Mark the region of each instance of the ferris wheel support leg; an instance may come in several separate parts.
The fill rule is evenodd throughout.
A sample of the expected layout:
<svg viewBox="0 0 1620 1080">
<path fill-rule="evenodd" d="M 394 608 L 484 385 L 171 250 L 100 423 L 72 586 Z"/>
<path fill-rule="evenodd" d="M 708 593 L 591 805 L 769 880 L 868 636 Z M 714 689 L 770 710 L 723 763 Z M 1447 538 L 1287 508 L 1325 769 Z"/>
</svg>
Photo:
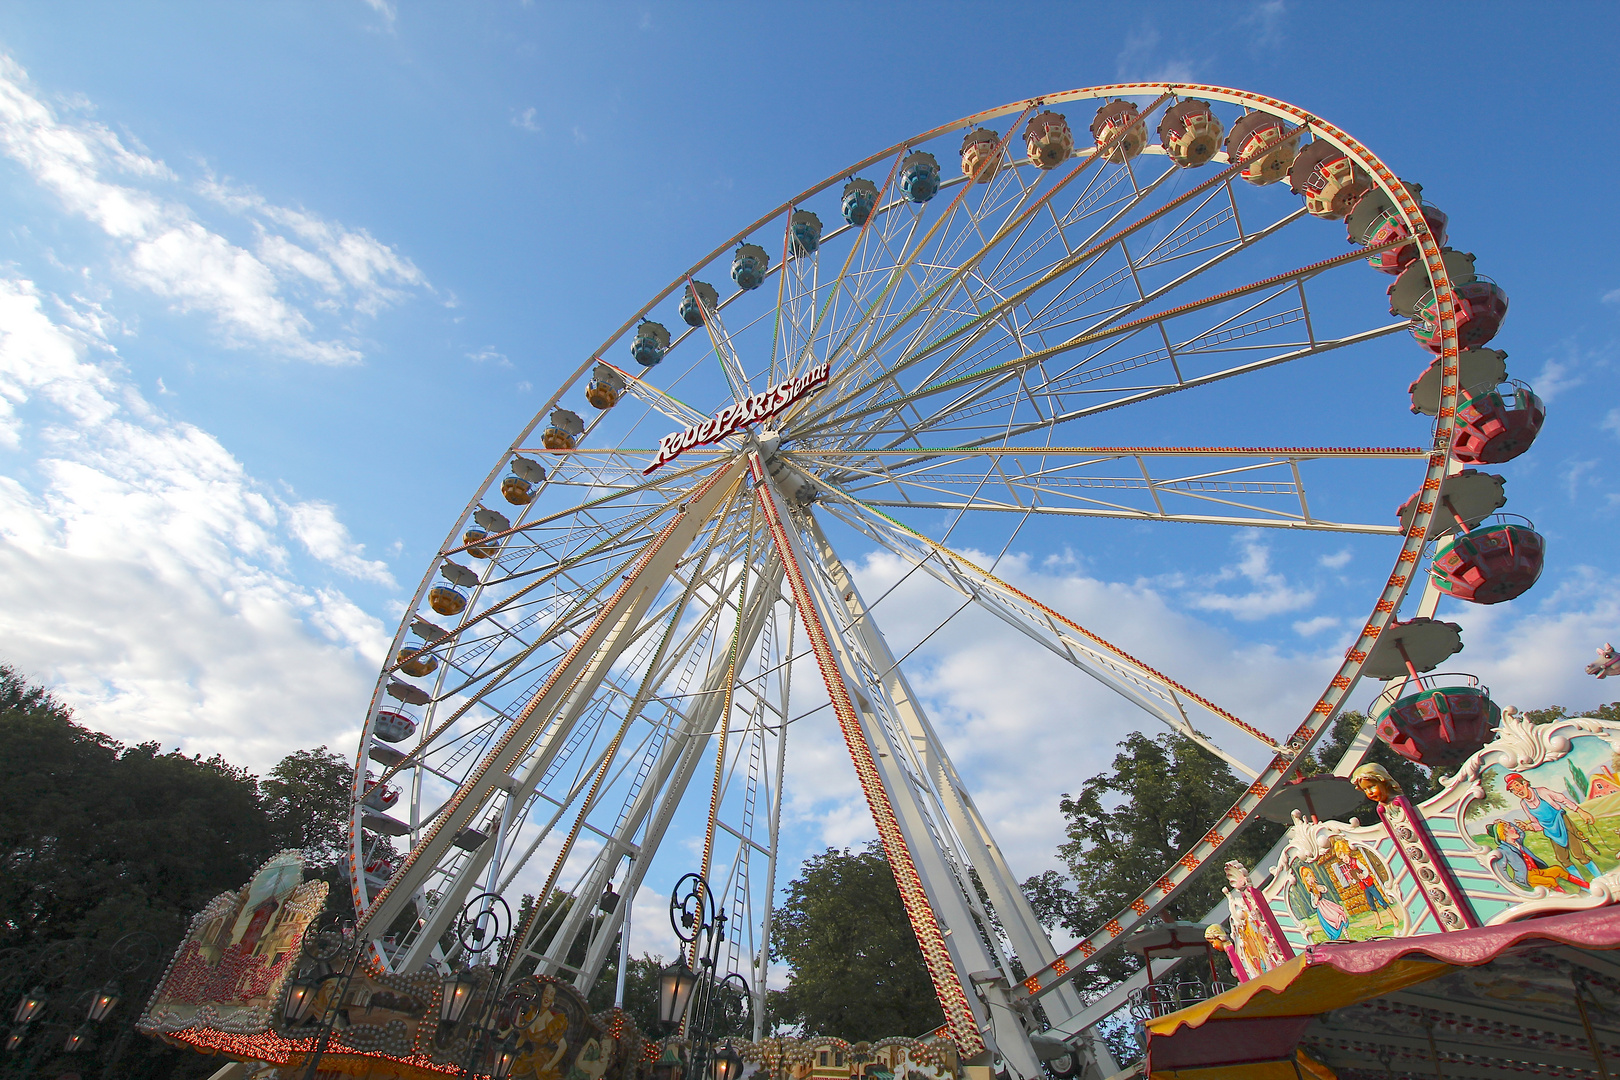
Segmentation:
<svg viewBox="0 0 1620 1080">
<path fill-rule="evenodd" d="M 577 894 L 583 901 L 598 894 L 610 875 L 620 852 L 633 852 L 621 899 L 614 912 L 606 914 L 595 931 L 574 981 L 583 992 L 593 985 L 628 909 L 695 772 L 705 756 L 719 721 L 726 665 L 722 660 L 710 668 L 681 727 L 660 752 L 659 760 L 613 837 L 588 870 Z M 739 648 L 752 648 L 781 593 L 781 565 L 772 559 L 772 565 L 757 576 L 753 592 L 745 602 Z M 575 902 L 564 923 L 540 951 L 525 943 L 525 954 L 537 957 L 539 974 L 558 975 L 570 946 L 593 913 L 593 902 Z M 634 840 L 645 824 L 645 831 L 638 845 Z"/>
<path fill-rule="evenodd" d="M 881 675 L 886 690 L 935 789 L 935 793 L 965 849 L 969 861 L 988 895 L 1013 951 L 1026 970 L 1034 970 L 1056 959 L 1057 953 L 1033 911 L 917 697 L 904 676 L 854 582 L 816 520 L 806 514 L 817 555 L 843 597 L 851 629 Z M 1042 1001 L 1054 1021 L 1079 1011 L 1083 1004 L 1072 986 L 1066 984 Z"/>
<path fill-rule="evenodd" d="M 487 802 L 553 719 L 566 697 L 597 685 L 630 642 L 632 633 L 655 600 L 659 589 L 733 487 L 739 475 L 736 464 L 717 470 L 655 539 L 626 578 L 507 730 L 465 781 L 368 910 L 359 917 L 357 932 L 377 936 L 402 915 L 438 865 L 446 858 L 456 837 L 475 820 Z M 425 962 L 436 938 L 425 932 L 418 935 L 403 969 L 410 972 Z M 442 923 L 461 898 L 443 897 L 435 910 Z M 476 878 L 476 871 L 457 876 L 462 895 Z"/>
<path fill-rule="evenodd" d="M 778 734 L 774 785 L 770 814 L 767 874 L 759 947 L 754 960 L 754 976 L 751 980 L 754 1000 L 752 1004 L 753 1038 L 756 1043 L 763 1038 L 768 985 L 771 937 L 774 915 L 774 893 L 778 857 L 785 760 L 785 746 L 788 733 L 786 707 L 791 674 L 791 664 L 784 664 L 780 674 L 781 698 L 784 709 Z M 788 657 L 794 656 L 791 614 L 788 623 L 789 634 L 781 655 Z"/>
<path fill-rule="evenodd" d="M 891 738 L 868 693 L 881 695 L 882 687 L 861 679 L 851 645 L 833 628 L 842 624 L 840 609 L 811 575 L 817 561 L 805 549 L 783 498 L 759 454 L 749 459 L 757 495 L 778 550 L 811 649 L 824 680 L 860 782 L 953 1040 L 967 1059 L 981 1059 L 1029 1080 L 1043 1072 L 1001 981 L 998 958 L 986 946 L 963 886 L 934 832 L 945 823 L 931 822 L 900 762 L 910 758 L 910 749 Z M 978 979 L 984 995 L 968 992 Z"/>
</svg>

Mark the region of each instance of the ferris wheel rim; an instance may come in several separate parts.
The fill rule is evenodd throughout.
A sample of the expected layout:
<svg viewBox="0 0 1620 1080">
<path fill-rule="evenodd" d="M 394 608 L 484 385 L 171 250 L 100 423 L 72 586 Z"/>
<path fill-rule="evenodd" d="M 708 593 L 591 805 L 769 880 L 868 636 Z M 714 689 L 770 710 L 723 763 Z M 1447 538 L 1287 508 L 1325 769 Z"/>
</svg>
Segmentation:
<svg viewBox="0 0 1620 1080">
<path fill-rule="evenodd" d="M 1442 357 L 1454 358 L 1457 353 L 1455 320 L 1446 318 L 1455 303 L 1450 284 L 1417 205 L 1384 164 L 1347 134 L 1278 99 L 1200 84 L 1162 83 L 1116 83 L 1045 95 L 974 113 L 889 147 L 805 190 L 726 241 L 642 307 L 569 376 L 502 455 L 457 522 L 465 521 L 513 454 L 519 451 L 543 418 L 615 342 L 620 341 L 635 324 L 699 272 L 723 256 L 729 248 L 855 171 L 896 155 L 910 147 L 981 122 L 1040 107 L 1102 97 L 1191 94 L 1290 116 L 1315 137 L 1326 139 L 1366 170 L 1376 184 L 1393 202 L 1423 250 L 1423 258 L 1439 302 Z M 1416 571 L 1416 560 L 1407 558 L 1414 541 L 1410 533 L 1403 543 L 1389 581 L 1363 631 L 1295 736 L 1281 750 L 1288 753 L 1288 765 L 1278 773 L 1276 783 L 1285 778 L 1325 729 L 1358 680 L 1367 645 L 1397 611 Z M 419 609 L 442 557 L 458 550 L 454 531 L 431 563 L 409 611 Z M 1447 467 L 1446 454 L 1430 455 L 1424 484 L 1443 474 Z M 1031 995 L 1051 988 L 1038 977 L 1044 974 L 1062 975 L 1050 968 L 1027 979 L 1024 988 Z M 356 782 L 357 792 L 365 769 L 369 722 L 367 732 L 362 735 Z M 716 451 L 714 461 L 698 463 L 689 471 L 694 476 L 719 465 L 726 452 Z M 376 713 L 388 675 L 386 669 L 374 692 L 371 713 Z M 395 637 L 390 656 L 398 649 L 412 618 L 408 613 Z M 1456 393 L 1456 376 L 1442 376 L 1441 394 Z M 1426 514 L 1413 522 L 1412 531 L 1420 538 L 1428 523 Z M 351 877 L 360 877 L 352 844 L 350 861 Z M 1448 417 L 1441 416 L 1435 432 L 1449 431 Z M 1406 564 L 1412 567 L 1399 586 L 1393 584 Z M 1240 817 L 1236 826 L 1225 839 L 1242 830 Z M 772 271 L 785 273 L 785 260 Z M 357 807 L 353 832 L 359 834 Z M 362 899 L 356 884 L 356 902 Z"/>
</svg>

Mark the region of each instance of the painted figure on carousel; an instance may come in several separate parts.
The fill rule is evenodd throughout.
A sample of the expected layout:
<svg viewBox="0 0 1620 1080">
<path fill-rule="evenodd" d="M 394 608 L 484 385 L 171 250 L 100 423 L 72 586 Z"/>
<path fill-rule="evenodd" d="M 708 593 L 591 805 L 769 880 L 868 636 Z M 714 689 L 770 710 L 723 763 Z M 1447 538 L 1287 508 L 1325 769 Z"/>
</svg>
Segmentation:
<svg viewBox="0 0 1620 1080">
<path fill-rule="evenodd" d="M 1582 876 L 1582 863 L 1592 879 L 1600 874 L 1595 860 L 1597 853 L 1591 842 L 1568 815 L 1571 811 L 1584 818 L 1588 824 L 1595 825 L 1595 817 L 1566 795 L 1545 787 L 1534 786 L 1520 773 L 1509 773 L 1503 781 L 1508 792 L 1518 799 L 1529 817 L 1518 823 L 1522 829 L 1541 832 L 1552 846 L 1558 863 L 1566 867 L 1571 876 Z"/>
<path fill-rule="evenodd" d="M 1567 881 L 1578 891 L 1586 889 L 1587 881 L 1572 874 L 1562 866 L 1550 866 L 1523 844 L 1523 831 L 1509 819 L 1491 823 L 1486 832 L 1498 841 L 1498 851 L 1503 855 L 1503 866 L 1510 880 L 1522 888 L 1547 887 L 1555 886 L 1566 892 L 1563 882 Z"/>
<path fill-rule="evenodd" d="M 1334 836 L 1329 843 L 1329 851 L 1336 863 L 1346 871 L 1353 886 L 1361 891 L 1370 912 L 1374 915 L 1377 928 L 1383 928 L 1387 922 L 1391 927 L 1399 925 L 1391 903 L 1381 889 L 1376 874 L 1364 858 L 1351 847 L 1347 839 L 1342 836 Z"/>
<path fill-rule="evenodd" d="M 1350 915 L 1343 905 L 1328 896 L 1326 886 L 1319 881 L 1313 868 L 1309 866 L 1302 866 L 1299 871 L 1302 885 L 1309 897 L 1323 931 L 1329 941 L 1339 940 L 1350 924 Z"/>
</svg>

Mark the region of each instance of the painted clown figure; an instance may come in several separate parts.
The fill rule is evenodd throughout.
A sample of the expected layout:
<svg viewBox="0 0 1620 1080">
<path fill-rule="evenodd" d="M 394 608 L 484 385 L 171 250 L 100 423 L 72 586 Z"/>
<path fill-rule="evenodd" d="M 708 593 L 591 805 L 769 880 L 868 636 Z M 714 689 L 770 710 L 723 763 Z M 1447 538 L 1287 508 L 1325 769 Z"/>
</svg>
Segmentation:
<svg viewBox="0 0 1620 1080">
<path fill-rule="evenodd" d="M 1596 878 L 1600 873 L 1594 861 L 1597 853 L 1590 841 L 1569 816 L 1571 812 L 1585 818 L 1588 824 L 1595 824 L 1595 818 L 1566 795 L 1546 787 L 1534 786 L 1520 773 L 1509 773 L 1503 781 L 1508 792 L 1520 800 L 1521 807 L 1530 817 L 1518 823 L 1524 830 L 1542 832 L 1553 848 L 1557 861 L 1565 866 L 1573 877 Z"/>
</svg>

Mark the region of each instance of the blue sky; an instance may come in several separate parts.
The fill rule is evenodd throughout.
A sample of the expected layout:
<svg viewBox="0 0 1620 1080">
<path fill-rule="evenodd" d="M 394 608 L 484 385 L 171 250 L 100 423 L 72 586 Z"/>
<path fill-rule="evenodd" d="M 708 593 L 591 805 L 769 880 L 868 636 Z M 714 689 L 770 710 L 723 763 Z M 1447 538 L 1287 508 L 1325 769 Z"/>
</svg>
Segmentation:
<svg viewBox="0 0 1620 1080">
<path fill-rule="evenodd" d="M 495 458 L 563 377 L 668 280 L 749 220 L 859 157 L 953 118 L 1034 94 L 1128 79 L 1180 79 L 1251 89 L 1305 106 L 1356 135 L 1450 214 L 1451 237 L 1509 292 L 1513 307 L 1496 345 L 1550 403 L 1548 427 L 1530 454 L 1505 466 L 1510 504 L 1548 535 L 1550 564 L 1536 590 L 1504 608 L 1441 610 L 1466 626 L 1460 667 L 1482 675 L 1503 703 L 1586 707 L 1615 696 L 1580 672 L 1594 647 L 1620 634 L 1609 565 L 1620 494 L 1611 466 L 1620 430 L 1614 381 L 1620 298 L 1607 69 L 1617 40 L 1614 9 L 1594 4 L 1542 12 L 1490 5 L 1327 7 L 1286 2 L 1162 5 L 430 5 L 356 1 L 275 5 L 43 5 L 0 8 L 0 401 L 0 656 L 58 689 L 92 727 L 266 767 L 287 750 L 322 742 L 349 752 L 386 642 L 440 540 Z M 1290 731 L 1389 570 L 1387 548 L 1178 527 L 1178 532 L 1028 533 L 1008 565 L 1061 608 L 1274 730 Z M 1058 836 L 1055 800 L 1106 762 L 1117 727 L 1066 725 L 1053 706 L 1070 677 L 1043 675 L 1020 642 L 971 623 L 918 653 L 921 685 L 1022 873 L 1044 869 Z M 1323 411 L 1370 444 L 1421 444 L 1424 426 L 1405 412 L 1404 377 L 1369 385 L 1330 363 L 1264 389 L 1254 415 L 1308 443 Z M 835 744 L 805 744 L 808 789 L 792 828 L 802 850 L 870 834 Z M 898 639 L 921 637 L 941 599 L 921 594 L 890 623 Z M 880 588 L 895 568 L 856 550 L 864 581 Z M 1420 372 L 1424 357 L 1408 344 L 1401 362 Z M 1175 442 L 1150 426 L 1133 442 Z"/>
</svg>

